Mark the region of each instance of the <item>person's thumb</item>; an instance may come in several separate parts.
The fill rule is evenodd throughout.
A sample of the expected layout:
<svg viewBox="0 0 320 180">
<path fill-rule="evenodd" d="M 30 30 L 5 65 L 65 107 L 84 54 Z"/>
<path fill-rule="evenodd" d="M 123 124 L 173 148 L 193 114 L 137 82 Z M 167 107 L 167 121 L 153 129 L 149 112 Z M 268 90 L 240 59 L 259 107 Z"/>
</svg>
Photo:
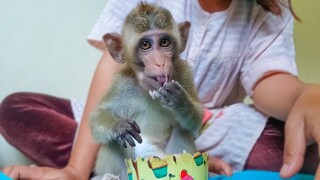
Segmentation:
<svg viewBox="0 0 320 180">
<path fill-rule="evenodd" d="M 216 157 L 209 157 L 209 171 L 212 172 L 219 174 L 230 176 L 231 176 L 233 172 L 232 173 L 232 169 L 231 166 L 221 159 Z"/>
<path fill-rule="evenodd" d="M 284 154 L 284 158 L 282 167 L 280 171 L 280 176 L 283 178 L 289 178 L 298 172 L 301 168 L 303 164 L 305 151 L 306 149 L 306 140 L 304 126 L 304 122 L 302 118 L 296 118 L 300 116 L 289 116 L 285 126 L 285 135 Z"/>
</svg>

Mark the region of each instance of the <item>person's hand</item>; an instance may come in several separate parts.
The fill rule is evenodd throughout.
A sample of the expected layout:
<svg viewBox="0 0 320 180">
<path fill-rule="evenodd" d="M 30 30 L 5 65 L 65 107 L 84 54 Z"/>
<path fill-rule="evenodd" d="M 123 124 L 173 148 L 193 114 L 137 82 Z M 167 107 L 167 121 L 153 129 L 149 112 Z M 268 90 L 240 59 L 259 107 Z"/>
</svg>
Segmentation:
<svg viewBox="0 0 320 180">
<path fill-rule="evenodd" d="M 284 158 L 284 162 L 280 172 L 281 177 L 288 178 L 292 176 L 298 172 L 301 168 L 303 164 L 306 145 L 310 143 L 315 142 L 320 146 L 320 86 L 314 85 L 307 85 L 299 97 L 294 104 L 287 119 L 285 127 L 285 141 Z M 316 174 L 316 179 L 320 179 L 320 168 L 318 167 Z"/>
<path fill-rule="evenodd" d="M 232 169 L 230 165 L 229 165 L 221 159 L 219 158 L 213 157 L 209 157 L 208 163 L 209 165 L 209 171 L 215 173 L 223 175 L 231 176 L 232 174 Z"/>
<path fill-rule="evenodd" d="M 15 180 L 24 179 L 33 179 L 50 180 L 48 179 L 70 180 L 77 179 L 77 180 L 86 179 L 82 177 L 79 171 L 75 168 L 71 166 L 67 166 L 67 167 L 62 169 L 58 169 L 46 167 L 33 167 L 16 165 L 15 166 L 11 166 L 3 168 L 3 173 L 11 178 Z"/>
</svg>

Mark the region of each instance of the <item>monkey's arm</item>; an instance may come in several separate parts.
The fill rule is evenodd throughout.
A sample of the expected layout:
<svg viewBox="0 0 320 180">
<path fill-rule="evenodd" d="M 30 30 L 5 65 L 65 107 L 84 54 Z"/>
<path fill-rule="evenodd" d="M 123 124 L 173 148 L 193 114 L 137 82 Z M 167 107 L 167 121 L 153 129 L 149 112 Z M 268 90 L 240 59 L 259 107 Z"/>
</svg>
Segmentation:
<svg viewBox="0 0 320 180">
<path fill-rule="evenodd" d="M 124 96 L 123 91 L 118 91 L 126 87 L 122 87 L 123 84 L 127 85 L 125 79 L 118 75 L 113 84 L 110 88 L 107 93 L 102 99 L 96 108 L 91 114 L 90 119 L 90 124 L 92 131 L 93 137 L 100 143 L 108 143 L 112 141 L 119 143 L 121 146 L 126 147 L 126 140 L 130 146 L 135 146 L 134 138 L 139 143 L 143 142 L 139 134 L 140 132 L 140 128 L 136 122 L 132 119 L 132 115 L 128 114 L 130 106 L 129 107 L 127 102 L 133 101 L 128 96 Z M 131 98 L 135 98 L 132 95 Z"/>
</svg>

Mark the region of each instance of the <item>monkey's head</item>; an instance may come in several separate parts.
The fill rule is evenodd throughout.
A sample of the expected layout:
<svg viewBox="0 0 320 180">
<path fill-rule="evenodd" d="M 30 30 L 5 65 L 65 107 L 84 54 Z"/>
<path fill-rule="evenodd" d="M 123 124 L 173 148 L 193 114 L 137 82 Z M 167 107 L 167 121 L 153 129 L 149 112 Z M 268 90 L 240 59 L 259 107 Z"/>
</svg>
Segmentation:
<svg viewBox="0 0 320 180">
<path fill-rule="evenodd" d="M 165 8 L 144 3 L 140 3 L 137 7 L 130 12 L 127 16 L 124 23 L 121 35 L 114 33 L 108 33 L 103 38 L 106 45 L 111 55 L 116 62 L 121 63 L 125 63 L 134 71 L 141 86 L 147 90 L 154 90 L 160 88 L 167 81 L 172 80 L 174 72 L 174 62 L 185 48 L 189 32 L 190 24 L 189 22 L 184 22 L 177 25 L 170 12 Z"/>
</svg>

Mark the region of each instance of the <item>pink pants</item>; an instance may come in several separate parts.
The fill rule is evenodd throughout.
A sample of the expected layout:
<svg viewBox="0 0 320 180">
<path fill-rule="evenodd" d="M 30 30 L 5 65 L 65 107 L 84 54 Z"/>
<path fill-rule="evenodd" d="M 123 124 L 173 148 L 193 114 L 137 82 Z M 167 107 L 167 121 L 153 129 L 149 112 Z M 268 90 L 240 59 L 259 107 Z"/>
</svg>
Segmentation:
<svg viewBox="0 0 320 180">
<path fill-rule="evenodd" d="M 4 99 L 0 106 L 0 132 L 7 141 L 40 166 L 63 167 L 67 164 L 69 159 L 77 126 L 73 116 L 71 105 L 69 100 L 41 94 L 23 92 L 13 94 Z M 244 169 L 254 169 L 275 171 L 279 171 L 281 167 L 283 158 L 283 154 L 284 136 L 283 132 L 284 128 L 284 123 L 273 119 L 269 119 L 267 124 L 259 139 L 257 141 L 249 156 Z M 318 148 L 316 144 L 307 147 L 305 162 L 301 172 L 314 174 L 318 166 L 319 161 L 318 154 Z"/>
</svg>

